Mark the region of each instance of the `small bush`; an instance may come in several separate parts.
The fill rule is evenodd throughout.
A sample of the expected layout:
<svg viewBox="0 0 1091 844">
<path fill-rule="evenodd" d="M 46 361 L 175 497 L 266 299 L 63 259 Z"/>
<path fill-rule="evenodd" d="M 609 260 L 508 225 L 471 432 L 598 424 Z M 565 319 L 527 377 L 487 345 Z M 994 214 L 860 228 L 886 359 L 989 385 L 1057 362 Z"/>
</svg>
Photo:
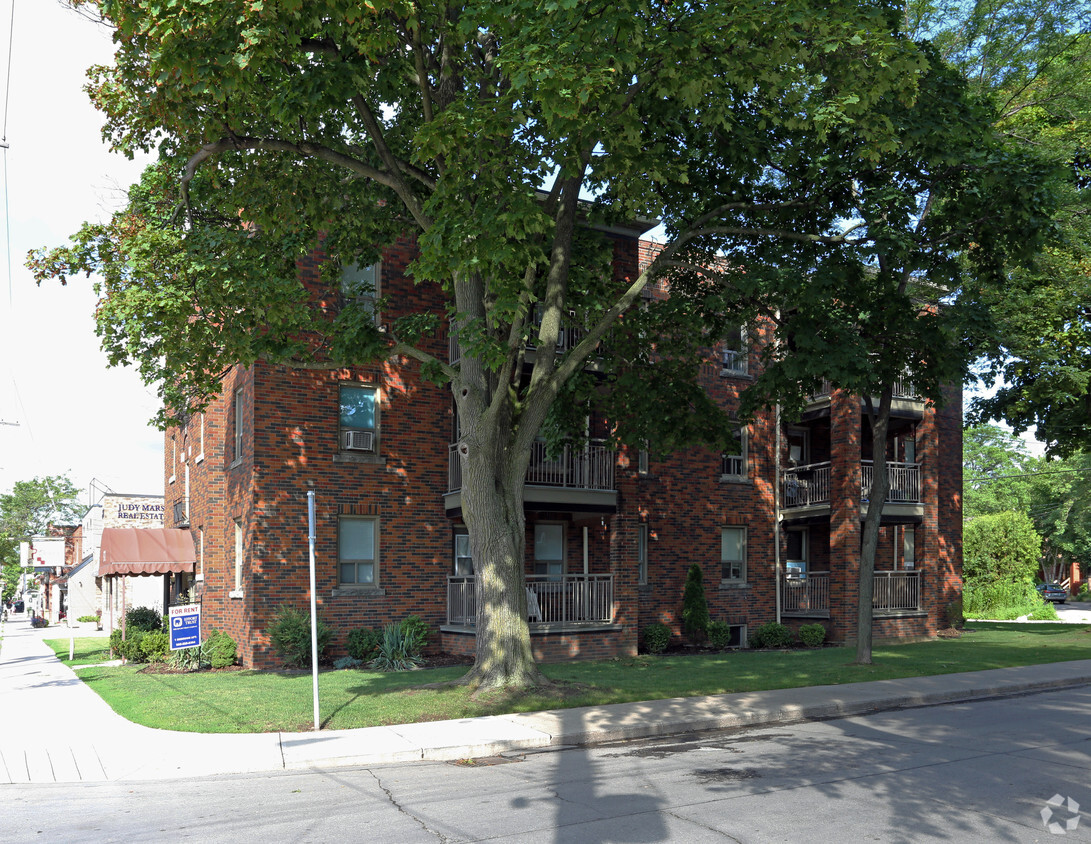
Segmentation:
<svg viewBox="0 0 1091 844">
<path fill-rule="evenodd" d="M 404 627 L 400 624 L 392 623 L 384 626 L 382 639 L 379 645 L 377 656 L 369 663 L 372 668 L 383 671 L 398 671 L 414 669 L 421 663 L 420 650 L 420 642 L 415 631 Z"/>
<path fill-rule="evenodd" d="M 311 626 L 309 614 L 305 612 L 286 605 L 282 605 L 268 631 L 272 647 L 288 668 L 309 668 L 311 664 Z M 332 629 L 319 618 L 317 622 L 317 634 L 318 656 L 321 661 L 332 639 Z"/>
<path fill-rule="evenodd" d="M 225 632 L 213 629 L 209 634 L 202 646 L 201 658 L 203 662 L 217 669 L 227 667 L 235 663 L 237 655 L 237 645 L 234 639 Z M 308 632 L 308 653 L 309 651 L 309 630 Z"/>
<path fill-rule="evenodd" d="M 671 636 L 670 628 L 665 624 L 659 622 L 655 622 L 646 626 L 642 632 L 642 639 L 646 652 L 654 654 L 658 654 L 664 652 L 669 644 Z"/>
<path fill-rule="evenodd" d="M 342 670 L 360 668 L 364 663 L 360 660 L 356 659 L 350 656 L 344 656 L 335 659 L 333 665 L 335 669 Z"/>
<path fill-rule="evenodd" d="M 702 641 L 706 636 L 710 619 L 703 581 L 703 570 L 699 564 L 695 563 L 688 570 L 684 587 L 682 615 L 682 624 L 684 632 L 694 642 Z"/>
<path fill-rule="evenodd" d="M 169 637 L 167 633 L 160 631 L 141 631 L 143 634 L 139 643 L 140 661 L 152 663 L 165 662 L 170 654 Z"/>
<path fill-rule="evenodd" d="M 792 643 L 792 632 L 786 625 L 775 622 L 769 622 L 758 627 L 750 638 L 751 646 L 757 648 L 784 648 Z"/>
<path fill-rule="evenodd" d="M 349 657 L 360 662 L 366 662 L 373 658 L 376 654 L 383 635 L 382 630 L 370 628 L 362 628 L 351 631 L 347 637 L 346 648 Z"/>
<path fill-rule="evenodd" d="M 1043 621 L 1055 621 L 1059 618 L 1053 603 L 1043 601 L 1040 605 L 1035 608 L 1032 612 L 1028 614 L 1028 620 Z"/>
<path fill-rule="evenodd" d="M 403 631 L 407 636 L 411 635 L 418 645 L 418 654 L 424 651 L 427 644 L 431 629 L 427 623 L 418 615 L 411 615 L 401 620 L 400 625 Z"/>
<path fill-rule="evenodd" d="M 1074 599 L 1081 602 L 1087 601 L 1091 601 L 1091 587 L 1086 580 L 1080 583 L 1078 592 Z"/>
<path fill-rule="evenodd" d="M 136 607 L 128 610 L 125 619 L 125 625 L 128 631 L 138 630 L 143 631 L 160 631 L 164 629 L 162 615 L 153 608 L 145 607 Z"/>
<path fill-rule="evenodd" d="M 730 626 L 724 621 L 717 620 L 709 623 L 707 630 L 709 643 L 715 650 L 724 650 L 730 645 L 731 631 Z"/>
<path fill-rule="evenodd" d="M 960 629 L 964 626 L 965 619 L 962 598 L 959 598 L 954 601 L 948 603 L 945 609 L 946 619 L 949 627 Z"/>
<path fill-rule="evenodd" d="M 36 615 L 32 615 L 31 622 L 32 628 L 45 628 L 49 626 L 48 620 L 44 616 Z"/>
<path fill-rule="evenodd" d="M 93 622 L 97 623 L 99 619 L 99 615 L 84 615 L 77 618 L 77 621 L 81 623 L 86 623 Z"/>
<path fill-rule="evenodd" d="M 799 630 L 799 637 L 801 642 L 808 647 L 820 647 L 825 641 L 827 633 L 826 629 L 821 623 L 813 623 L 815 624 L 802 625 Z"/>
<path fill-rule="evenodd" d="M 202 661 L 202 647 L 196 646 L 195 647 L 179 649 L 171 652 L 166 661 L 167 665 L 173 669 L 181 671 L 195 671 L 201 668 L 204 663 Z"/>
<path fill-rule="evenodd" d="M 115 658 L 119 658 L 131 662 L 143 662 L 144 658 L 141 645 L 143 638 L 148 631 L 136 629 L 131 629 L 126 632 L 126 638 L 122 640 L 122 630 L 116 628 L 110 635 L 110 645 L 111 651 Z"/>
</svg>

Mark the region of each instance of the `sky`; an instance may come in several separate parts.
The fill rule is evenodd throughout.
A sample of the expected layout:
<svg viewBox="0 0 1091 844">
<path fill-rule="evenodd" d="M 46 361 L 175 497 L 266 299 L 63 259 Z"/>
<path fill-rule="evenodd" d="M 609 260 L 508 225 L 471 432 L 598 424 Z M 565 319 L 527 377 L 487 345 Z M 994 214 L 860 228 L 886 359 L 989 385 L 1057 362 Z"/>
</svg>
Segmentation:
<svg viewBox="0 0 1091 844">
<path fill-rule="evenodd" d="M 137 179 L 144 162 L 132 162 L 109 152 L 100 135 L 102 121 L 82 90 L 88 66 L 109 61 L 113 51 L 108 32 L 62 6 L 58 0 L 0 0 L 0 73 L 7 74 L 9 31 L 13 31 L 4 138 L 10 148 L 0 151 L 0 193 L 6 189 L 6 208 L 0 204 L 0 420 L 0 439 L 0 492 L 9 492 L 15 482 L 45 475 L 68 475 L 86 503 L 92 478 L 117 493 L 163 494 L 163 436 L 147 423 L 159 405 L 154 387 L 144 387 L 134 369 L 108 368 L 93 327 L 94 295 L 86 278 L 37 286 L 23 265 L 29 249 L 63 244 L 84 220 L 102 220 L 123 204 L 125 188 Z"/>
</svg>

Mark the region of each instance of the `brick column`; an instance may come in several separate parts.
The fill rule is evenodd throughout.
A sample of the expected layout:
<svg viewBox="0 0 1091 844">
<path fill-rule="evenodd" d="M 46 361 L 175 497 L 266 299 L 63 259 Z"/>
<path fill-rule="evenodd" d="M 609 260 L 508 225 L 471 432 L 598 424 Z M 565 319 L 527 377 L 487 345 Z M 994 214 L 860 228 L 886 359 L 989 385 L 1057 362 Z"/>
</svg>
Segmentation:
<svg viewBox="0 0 1091 844">
<path fill-rule="evenodd" d="M 861 432 L 861 411 L 858 399 L 836 389 L 831 396 L 830 435 L 831 468 L 830 561 L 830 631 L 832 641 L 843 641 L 855 637 L 861 532 L 860 516 L 861 500 L 860 486 Z"/>
</svg>

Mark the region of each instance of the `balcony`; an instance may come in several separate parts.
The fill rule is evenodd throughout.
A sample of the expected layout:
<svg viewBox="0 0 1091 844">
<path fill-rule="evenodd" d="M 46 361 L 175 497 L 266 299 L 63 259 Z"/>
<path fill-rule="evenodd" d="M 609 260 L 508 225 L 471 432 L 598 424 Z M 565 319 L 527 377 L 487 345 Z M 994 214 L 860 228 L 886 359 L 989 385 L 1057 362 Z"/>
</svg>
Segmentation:
<svg viewBox="0 0 1091 844">
<path fill-rule="evenodd" d="M 545 442 L 535 442 L 532 446 L 531 457 L 525 480 L 524 503 L 529 509 L 537 509 L 591 512 L 615 512 L 617 496 L 614 486 L 615 452 L 601 444 L 593 442 L 584 447 L 566 446 L 555 457 L 548 456 Z M 462 467 L 456 444 L 450 444 L 449 452 L 448 491 L 445 496 L 445 504 L 449 515 L 461 509 Z"/>
<path fill-rule="evenodd" d="M 532 633 L 612 625 L 613 621 L 613 575 L 604 574 L 566 575 L 558 576 L 528 575 L 526 580 L 528 619 Z M 476 578 L 472 576 L 449 576 L 447 591 L 447 626 L 473 630 L 476 624 Z"/>
<path fill-rule="evenodd" d="M 801 576 L 782 574 L 780 579 L 781 613 L 783 617 L 818 618 L 830 618 L 830 572 L 811 572 Z M 874 571 L 874 584 L 872 606 L 874 616 L 885 616 L 920 611 L 920 571 Z M 856 581 L 847 585 L 850 591 L 855 593 Z"/>
<path fill-rule="evenodd" d="M 587 335 L 587 330 L 583 327 L 576 324 L 576 316 L 574 312 L 569 312 L 569 318 L 562 321 L 557 340 L 556 350 L 557 354 L 563 354 L 573 349 Z M 448 349 L 449 361 L 452 365 L 459 363 L 461 356 L 456 327 L 452 324 L 449 329 L 448 340 Z M 533 317 L 532 325 L 536 329 L 540 328 L 542 319 L 542 311 L 536 307 Z M 527 342 L 528 360 L 533 360 L 533 352 L 537 349 L 533 337 Z M 591 368 L 595 368 L 595 363 L 593 359 L 586 364 Z"/>
<path fill-rule="evenodd" d="M 793 519 L 811 515 L 828 517 L 831 503 L 831 464 L 827 461 L 795 467 L 782 473 L 781 486 L 781 506 L 786 518 Z M 883 509 L 884 518 L 892 522 L 914 522 L 923 517 L 923 505 L 921 496 L 920 463 L 887 462 L 889 490 Z M 867 498 L 874 471 L 873 460 L 861 461 L 860 487 L 861 519 L 866 515 L 868 502 Z"/>
<path fill-rule="evenodd" d="M 924 401 L 920 396 L 913 382 L 907 378 L 896 380 L 893 387 L 891 411 L 892 417 L 919 420 L 923 415 Z M 831 381 L 824 380 L 819 389 L 808 398 L 807 409 L 804 414 L 804 420 L 828 415 L 833 388 Z M 874 396 L 873 400 L 877 403 L 878 398 Z"/>
</svg>

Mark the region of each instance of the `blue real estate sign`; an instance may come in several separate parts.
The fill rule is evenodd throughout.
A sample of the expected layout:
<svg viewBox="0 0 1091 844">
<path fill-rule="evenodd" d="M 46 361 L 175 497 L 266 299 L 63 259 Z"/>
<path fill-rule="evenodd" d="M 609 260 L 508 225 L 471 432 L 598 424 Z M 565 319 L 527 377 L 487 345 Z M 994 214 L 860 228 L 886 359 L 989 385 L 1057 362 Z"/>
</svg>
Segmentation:
<svg viewBox="0 0 1091 844">
<path fill-rule="evenodd" d="M 169 607 L 169 631 L 170 647 L 172 651 L 201 645 L 200 603 L 180 606 Z"/>
</svg>

